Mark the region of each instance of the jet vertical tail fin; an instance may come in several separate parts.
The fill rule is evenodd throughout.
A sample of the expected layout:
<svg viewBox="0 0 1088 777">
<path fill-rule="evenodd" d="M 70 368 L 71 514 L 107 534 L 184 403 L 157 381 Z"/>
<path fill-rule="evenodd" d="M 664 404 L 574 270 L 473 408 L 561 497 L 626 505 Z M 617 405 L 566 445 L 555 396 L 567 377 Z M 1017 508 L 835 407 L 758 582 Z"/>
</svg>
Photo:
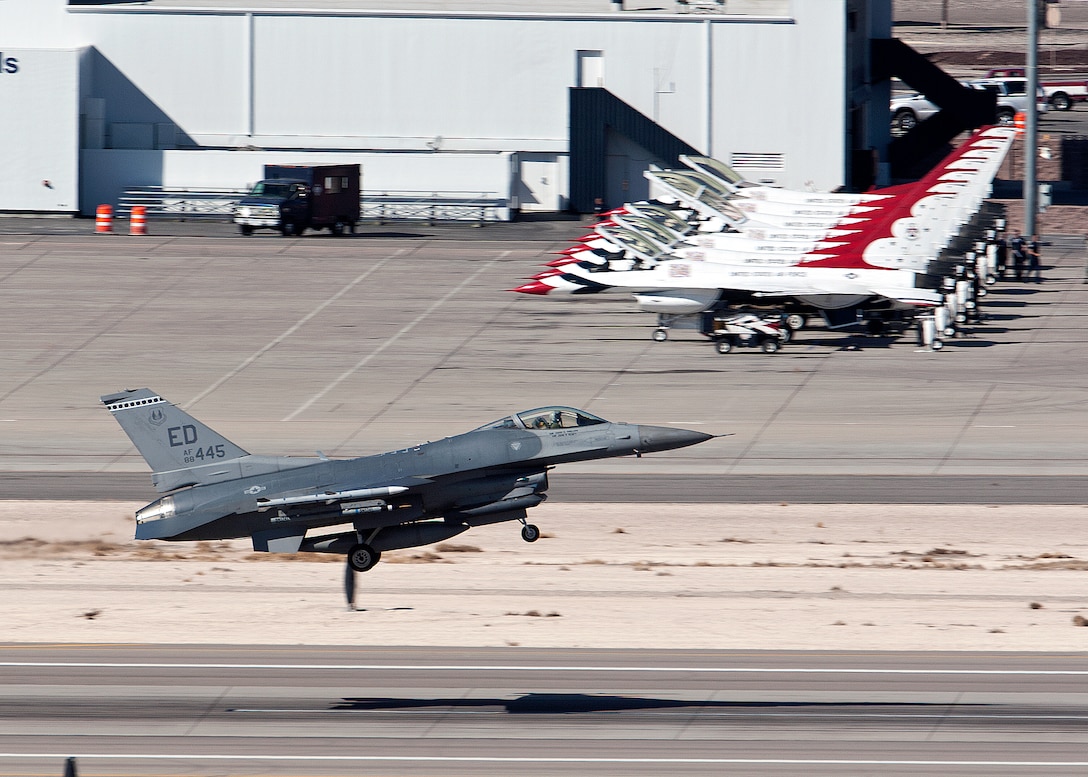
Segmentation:
<svg viewBox="0 0 1088 777">
<path fill-rule="evenodd" d="M 242 468 L 239 461 L 249 453 L 146 387 L 102 396 L 101 400 L 116 419 L 153 471 L 153 481 L 160 492 L 185 486 L 209 483 L 240 476 Z"/>
</svg>

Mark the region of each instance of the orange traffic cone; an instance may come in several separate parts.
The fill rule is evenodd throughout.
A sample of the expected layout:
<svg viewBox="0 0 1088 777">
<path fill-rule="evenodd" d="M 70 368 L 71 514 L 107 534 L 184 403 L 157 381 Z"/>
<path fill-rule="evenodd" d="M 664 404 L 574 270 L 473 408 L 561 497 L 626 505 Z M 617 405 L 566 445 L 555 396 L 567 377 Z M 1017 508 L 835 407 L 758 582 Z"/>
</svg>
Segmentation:
<svg viewBox="0 0 1088 777">
<path fill-rule="evenodd" d="M 112 206 L 106 204 L 97 206 L 96 213 L 96 217 L 95 230 L 96 234 L 108 234 L 112 232 Z"/>
<path fill-rule="evenodd" d="M 135 236 L 147 235 L 146 226 L 146 210 L 145 206 L 133 206 L 130 213 L 129 234 Z"/>
</svg>

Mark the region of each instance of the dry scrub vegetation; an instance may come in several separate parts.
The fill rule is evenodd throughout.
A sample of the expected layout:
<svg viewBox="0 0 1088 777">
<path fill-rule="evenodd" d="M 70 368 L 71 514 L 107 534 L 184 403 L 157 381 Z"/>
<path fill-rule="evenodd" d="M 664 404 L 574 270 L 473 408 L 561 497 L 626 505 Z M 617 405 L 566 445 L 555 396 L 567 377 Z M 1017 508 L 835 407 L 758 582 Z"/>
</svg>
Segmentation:
<svg viewBox="0 0 1088 777">
<path fill-rule="evenodd" d="M 853 569 L 1067 571 L 1088 571 L 1088 561 L 1063 552 L 1047 551 L 1038 553 L 990 554 L 940 546 L 922 550 L 901 549 L 885 550 L 869 547 L 862 553 L 858 549 L 835 551 L 836 543 L 808 540 L 792 546 L 727 536 L 717 541 L 722 546 L 712 554 L 704 555 L 701 544 L 687 553 L 685 560 L 574 558 L 525 559 L 523 565 L 556 566 L 567 571 L 572 566 L 628 567 L 636 571 L 656 571 L 662 575 L 667 568 L 820 568 Z M 316 553 L 282 554 L 251 552 L 247 540 L 184 542 L 134 541 L 118 542 L 101 539 L 53 541 L 28 536 L 11 540 L 0 540 L 0 559 L 85 559 L 163 561 L 223 561 L 341 563 L 341 555 Z M 475 545 L 444 542 L 434 546 L 384 552 L 382 563 L 402 564 L 459 563 L 454 557 L 465 559 L 487 555 L 485 549 Z M 828 548 L 828 556 L 820 558 L 808 555 L 803 546 L 814 544 Z M 868 540 L 857 540 L 855 544 L 874 545 Z M 727 546 L 749 546 L 732 551 Z M 762 558 L 751 558 L 757 552 Z"/>
</svg>

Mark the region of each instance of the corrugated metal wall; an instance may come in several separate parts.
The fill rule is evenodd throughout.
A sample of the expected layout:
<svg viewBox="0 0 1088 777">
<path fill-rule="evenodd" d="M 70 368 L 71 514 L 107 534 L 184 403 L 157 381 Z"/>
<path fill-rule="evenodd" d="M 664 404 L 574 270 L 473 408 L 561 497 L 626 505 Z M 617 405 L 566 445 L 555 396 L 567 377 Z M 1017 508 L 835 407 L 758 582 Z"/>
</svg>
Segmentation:
<svg viewBox="0 0 1088 777">
<path fill-rule="evenodd" d="M 630 13 L 571 16 L 536 14 L 493 16 L 374 12 L 175 11 L 151 6 L 66 7 L 58 24 L 58 46 L 78 38 L 96 50 L 82 96 L 101 100 L 104 146 L 236 148 L 442 152 L 483 151 L 567 155 L 570 130 L 568 90 L 577 85 L 579 52 L 598 52 L 602 86 L 693 148 L 728 160 L 733 152 L 782 160 L 783 170 L 767 170 L 766 179 L 781 185 L 832 189 L 846 182 L 848 117 L 845 57 L 845 0 L 790 0 L 769 5 L 784 15 L 772 17 Z M 427 188 L 424 182 L 409 181 L 401 188 Z M 9 0 L 8 7 L 32 0 Z"/>
</svg>

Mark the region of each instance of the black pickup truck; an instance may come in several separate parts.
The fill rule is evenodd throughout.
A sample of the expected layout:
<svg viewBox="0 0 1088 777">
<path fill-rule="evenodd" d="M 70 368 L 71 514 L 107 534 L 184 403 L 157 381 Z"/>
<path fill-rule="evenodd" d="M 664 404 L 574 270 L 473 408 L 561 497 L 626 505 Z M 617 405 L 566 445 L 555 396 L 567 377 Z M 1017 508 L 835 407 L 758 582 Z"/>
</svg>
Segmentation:
<svg viewBox="0 0 1088 777">
<path fill-rule="evenodd" d="M 329 229 L 335 236 L 354 230 L 360 216 L 360 166 L 352 165 L 299 166 L 265 165 L 264 176 L 235 207 L 233 220 L 243 235 L 251 235 L 255 229 L 264 228 L 278 229 L 285 236 L 302 234 L 307 229 Z"/>
</svg>

